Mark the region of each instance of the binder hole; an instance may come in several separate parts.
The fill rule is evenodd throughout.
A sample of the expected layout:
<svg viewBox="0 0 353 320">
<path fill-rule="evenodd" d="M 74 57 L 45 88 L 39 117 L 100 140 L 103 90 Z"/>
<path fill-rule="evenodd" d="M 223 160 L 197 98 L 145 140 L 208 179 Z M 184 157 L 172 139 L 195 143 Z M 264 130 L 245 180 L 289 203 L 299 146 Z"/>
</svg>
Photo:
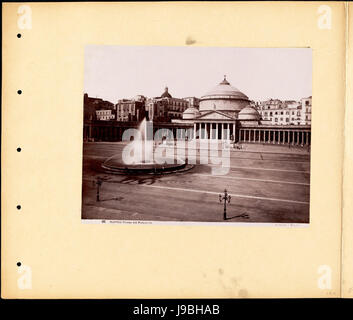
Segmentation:
<svg viewBox="0 0 353 320">
<path fill-rule="evenodd" d="M 21 152 L 21 148 L 19 146 L 17 149 L 17 152 Z"/>
<path fill-rule="evenodd" d="M 21 262 L 17 262 L 17 266 L 20 267 L 21 266 Z"/>
<path fill-rule="evenodd" d="M 17 92 L 19 95 L 22 94 L 22 90 L 18 90 Z"/>
<path fill-rule="evenodd" d="M 16 37 L 21 38 L 21 34 L 20 33 L 16 35 L 18 36 Z"/>
<path fill-rule="evenodd" d="M 21 205 L 17 205 L 17 209 L 20 210 L 21 209 Z"/>
</svg>

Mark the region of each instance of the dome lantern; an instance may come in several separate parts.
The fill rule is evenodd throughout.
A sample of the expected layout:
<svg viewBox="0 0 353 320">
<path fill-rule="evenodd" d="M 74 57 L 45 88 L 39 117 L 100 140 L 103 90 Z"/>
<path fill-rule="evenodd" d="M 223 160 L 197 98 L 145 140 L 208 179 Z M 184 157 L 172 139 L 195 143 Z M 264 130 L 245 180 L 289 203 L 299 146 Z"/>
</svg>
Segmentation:
<svg viewBox="0 0 353 320">
<path fill-rule="evenodd" d="M 166 85 L 164 93 L 161 95 L 161 98 L 166 98 L 164 97 L 171 98 L 172 98 L 171 94 L 168 92 L 168 88 Z"/>
</svg>

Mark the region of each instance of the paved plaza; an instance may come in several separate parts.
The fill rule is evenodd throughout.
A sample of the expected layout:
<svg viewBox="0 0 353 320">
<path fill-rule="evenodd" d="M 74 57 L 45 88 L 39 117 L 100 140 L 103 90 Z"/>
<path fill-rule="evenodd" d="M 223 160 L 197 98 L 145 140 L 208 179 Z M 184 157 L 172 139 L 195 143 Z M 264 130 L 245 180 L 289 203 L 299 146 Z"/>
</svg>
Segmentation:
<svg viewBox="0 0 353 320">
<path fill-rule="evenodd" d="M 197 164 L 191 169 L 184 172 L 159 175 L 120 175 L 108 174 L 102 170 L 101 165 L 107 158 L 121 153 L 125 145 L 121 142 L 111 143 L 105 142 L 84 143 L 83 162 L 83 198 L 82 219 L 119 220 L 168 221 L 182 221 L 223 222 L 223 205 L 219 201 L 219 195 L 226 188 L 231 196 L 231 201 L 227 208 L 227 222 L 300 223 L 309 223 L 310 171 L 310 154 L 308 149 L 296 147 L 269 145 L 244 145 L 242 150 L 230 150 L 230 169 L 228 174 L 220 176 L 212 175 L 212 164 Z M 103 182 L 100 191 L 100 202 L 96 201 L 97 187 L 95 183 L 97 177 L 103 178 Z"/>
</svg>

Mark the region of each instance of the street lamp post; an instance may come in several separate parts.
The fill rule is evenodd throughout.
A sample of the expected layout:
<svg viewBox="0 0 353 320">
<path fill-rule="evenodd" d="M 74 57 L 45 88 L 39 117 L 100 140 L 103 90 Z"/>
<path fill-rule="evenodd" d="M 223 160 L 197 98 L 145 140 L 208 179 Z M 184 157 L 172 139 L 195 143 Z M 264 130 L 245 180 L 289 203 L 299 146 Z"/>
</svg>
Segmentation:
<svg viewBox="0 0 353 320">
<path fill-rule="evenodd" d="M 99 191 L 100 193 L 100 188 L 103 182 L 101 179 L 101 178 L 98 177 L 96 181 L 97 189 L 96 197 L 96 201 L 100 202 L 98 201 L 100 201 L 100 197 L 98 196 L 100 196 Z"/>
<path fill-rule="evenodd" d="M 222 194 L 219 194 L 219 200 L 220 202 L 224 201 L 224 211 L 223 220 L 226 220 L 227 219 L 226 214 L 226 209 L 227 203 L 230 203 L 231 197 L 227 192 L 227 189 L 224 190 L 224 194 L 222 197 Z"/>
</svg>

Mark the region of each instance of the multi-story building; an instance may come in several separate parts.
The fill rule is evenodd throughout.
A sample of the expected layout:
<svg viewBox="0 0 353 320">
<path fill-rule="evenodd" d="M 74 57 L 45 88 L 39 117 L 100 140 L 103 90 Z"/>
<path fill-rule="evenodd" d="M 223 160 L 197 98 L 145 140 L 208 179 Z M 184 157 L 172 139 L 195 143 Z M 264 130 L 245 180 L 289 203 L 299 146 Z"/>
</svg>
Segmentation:
<svg viewBox="0 0 353 320">
<path fill-rule="evenodd" d="M 84 95 L 84 119 L 87 120 L 101 120 L 99 119 L 104 113 L 103 111 L 107 111 L 107 113 L 112 112 L 110 113 L 114 114 L 114 104 L 108 101 L 98 98 L 89 97 L 87 93 L 85 94 Z M 97 114 L 97 110 L 101 111 Z"/>
<path fill-rule="evenodd" d="M 200 99 L 195 97 L 186 97 L 182 99 L 185 100 L 188 102 L 188 107 L 193 108 L 199 109 L 199 107 Z"/>
<path fill-rule="evenodd" d="M 149 120 L 160 122 L 169 122 L 173 119 L 182 119 L 183 112 L 188 108 L 189 101 L 184 99 L 174 98 L 171 95 L 168 91 L 168 87 L 166 87 L 164 93 L 159 97 L 151 98 L 147 100 L 146 105 L 146 110 L 148 113 Z"/>
<path fill-rule="evenodd" d="M 138 95 L 134 99 L 128 100 L 130 99 L 123 99 L 119 100 L 117 104 L 115 105 L 116 113 L 116 120 L 119 121 L 141 121 L 145 116 L 145 103 L 146 99 L 143 95 Z"/>
<path fill-rule="evenodd" d="M 300 100 L 301 104 L 301 125 L 311 125 L 311 114 L 312 102 L 312 98 L 311 96 L 307 98 L 303 98 Z"/>
<path fill-rule="evenodd" d="M 106 109 L 108 110 L 102 109 L 104 110 L 96 110 L 96 116 L 97 120 L 104 121 L 114 120 L 115 119 L 115 115 L 111 109 Z"/>
<path fill-rule="evenodd" d="M 274 100 L 272 99 L 258 103 L 256 104 L 256 108 L 260 114 L 263 122 L 273 125 L 311 125 L 311 97 L 308 98 L 304 98 L 299 101 L 289 100 L 282 101 L 277 99 Z"/>
</svg>

